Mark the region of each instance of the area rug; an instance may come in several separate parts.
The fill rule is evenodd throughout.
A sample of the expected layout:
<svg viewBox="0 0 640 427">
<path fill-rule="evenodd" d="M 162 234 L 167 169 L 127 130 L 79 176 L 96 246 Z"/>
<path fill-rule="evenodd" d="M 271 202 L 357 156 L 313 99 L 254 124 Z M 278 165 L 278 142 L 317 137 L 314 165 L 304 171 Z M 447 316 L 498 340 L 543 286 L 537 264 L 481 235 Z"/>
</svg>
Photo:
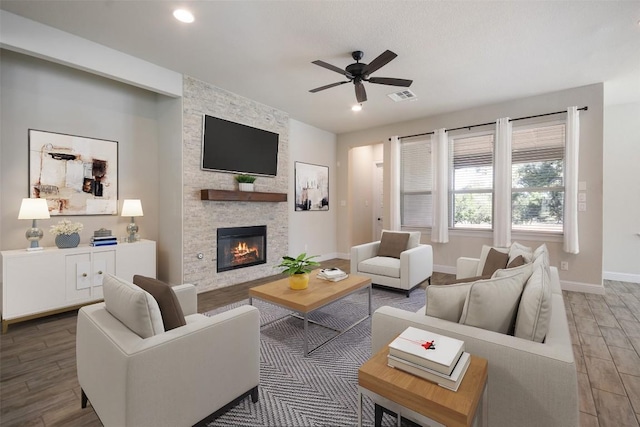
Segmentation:
<svg viewBox="0 0 640 427">
<path fill-rule="evenodd" d="M 307 357 L 303 357 L 303 320 L 293 317 L 286 317 L 261 328 L 261 341 L 259 401 L 254 404 L 248 397 L 222 416 L 207 425 L 211 427 L 218 426 L 353 426 L 357 424 L 357 370 L 371 355 L 371 320 L 367 319 L 341 336 L 318 349 Z M 343 329 L 366 315 L 368 305 L 366 292 L 358 292 L 312 313 L 310 319 L 337 329 Z M 414 311 L 425 305 L 425 291 L 417 288 L 408 299 L 403 293 L 374 288 L 372 300 L 373 309 L 386 305 Z M 254 304 L 260 311 L 262 325 L 290 313 L 285 309 L 254 299 Z M 309 349 L 314 347 L 334 335 L 334 331 L 309 323 Z M 365 398 L 363 409 L 363 426 L 373 426 L 373 403 Z M 211 311 L 208 315 L 226 311 L 237 306 L 248 304 L 248 299 Z M 384 416 L 383 425 L 395 425 L 392 417 Z"/>
</svg>

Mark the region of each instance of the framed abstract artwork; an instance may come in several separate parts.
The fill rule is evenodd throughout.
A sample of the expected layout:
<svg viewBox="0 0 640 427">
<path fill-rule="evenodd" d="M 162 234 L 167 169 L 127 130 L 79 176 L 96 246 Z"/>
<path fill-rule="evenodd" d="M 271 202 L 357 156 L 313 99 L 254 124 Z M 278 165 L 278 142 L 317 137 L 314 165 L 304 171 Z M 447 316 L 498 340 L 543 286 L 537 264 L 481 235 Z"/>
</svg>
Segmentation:
<svg viewBox="0 0 640 427">
<path fill-rule="evenodd" d="M 51 215 L 116 215 L 118 203 L 118 142 L 114 141 L 29 129 L 29 186 L 31 198 L 45 198 Z"/>
<path fill-rule="evenodd" d="M 295 211 L 329 211 L 329 167 L 299 162 L 295 162 Z"/>
</svg>

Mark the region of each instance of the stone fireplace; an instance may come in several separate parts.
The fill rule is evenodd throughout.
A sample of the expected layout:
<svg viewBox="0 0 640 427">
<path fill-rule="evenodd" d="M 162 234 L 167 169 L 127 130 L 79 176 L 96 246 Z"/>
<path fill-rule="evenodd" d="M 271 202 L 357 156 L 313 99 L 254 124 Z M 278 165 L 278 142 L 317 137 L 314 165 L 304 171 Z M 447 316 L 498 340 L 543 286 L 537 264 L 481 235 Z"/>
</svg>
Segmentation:
<svg viewBox="0 0 640 427">
<path fill-rule="evenodd" d="M 217 228 L 217 272 L 227 271 L 266 263 L 267 255 L 267 228 L 265 224 L 260 226 Z"/>
</svg>

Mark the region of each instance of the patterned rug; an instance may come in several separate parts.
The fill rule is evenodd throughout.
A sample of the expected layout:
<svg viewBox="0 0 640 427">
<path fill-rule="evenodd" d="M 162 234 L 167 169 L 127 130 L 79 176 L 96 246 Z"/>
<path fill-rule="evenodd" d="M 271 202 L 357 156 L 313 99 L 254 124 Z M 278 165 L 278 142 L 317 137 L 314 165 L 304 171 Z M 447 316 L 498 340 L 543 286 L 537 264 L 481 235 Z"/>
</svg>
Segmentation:
<svg viewBox="0 0 640 427">
<path fill-rule="evenodd" d="M 254 404 L 249 397 L 228 412 L 208 425 L 209 427 L 220 426 L 352 426 L 357 424 L 357 369 L 371 356 L 371 320 L 367 319 L 346 333 L 323 346 L 304 359 L 303 355 L 303 320 L 289 316 L 261 328 L 261 380 L 259 390 L 259 401 Z M 314 312 L 309 319 L 341 330 L 365 316 L 367 311 L 367 292 L 361 291 Z M 388 305 L 412 311 L 416 311 L 425 304 L 425 293 L 423 289 L 413 291 L 410 298 L 406 298 L 405 294 L 374 288 L 372 300 L 373 310 L 381 306 Z M 254 304 L 261 312 L 261 325 L 287 315 L 288 310 L 254 299 Z M 309 323 L 309 349 L 313 348 L 334 335 L 334 331 Z M 363 426 L 373 426 L 373 403 L 365 398 L 363 408 Z M 214 314 L 248 303 L 248 299 L 240 302 L 208 312 Z M 383 425 L 395 425 L 391 416 L 384 416 Z"/>
</svg>

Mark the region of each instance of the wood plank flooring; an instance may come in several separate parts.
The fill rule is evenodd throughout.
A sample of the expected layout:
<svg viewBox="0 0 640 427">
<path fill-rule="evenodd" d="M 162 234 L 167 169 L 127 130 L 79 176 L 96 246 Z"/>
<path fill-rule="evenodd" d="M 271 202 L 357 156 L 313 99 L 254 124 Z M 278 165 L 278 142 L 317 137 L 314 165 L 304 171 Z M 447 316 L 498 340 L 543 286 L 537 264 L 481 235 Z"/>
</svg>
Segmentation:
<svg viewBox="0 0 640 427">
<path fill-rule="evenodd" d="M 606 294 L 602 296 L 572 292 L 564 292 L 579 378 L 581 426 L 637 426 L 640 419 L 640 284 L 605 281 Z M 0 336 L 0 426 L 102 426 L 90 405 L 84 410 L 80 408 L 80 388 L 77 381 L 75 351 L 76 312 L 69 312 L 9 326 L 8 333 Z M 198 311 L 203 312 L 247 298 L 249 288 L 269 281 L 274 278 L 265 278 L 198 295 Z M 323 261 L 323 268 L 336 266 L 348 272 L 349 264 L 346 260 Z M 435 273 L 431 283 L 440 284 L 450 279 L 450 275 Z"/>
</svg>

